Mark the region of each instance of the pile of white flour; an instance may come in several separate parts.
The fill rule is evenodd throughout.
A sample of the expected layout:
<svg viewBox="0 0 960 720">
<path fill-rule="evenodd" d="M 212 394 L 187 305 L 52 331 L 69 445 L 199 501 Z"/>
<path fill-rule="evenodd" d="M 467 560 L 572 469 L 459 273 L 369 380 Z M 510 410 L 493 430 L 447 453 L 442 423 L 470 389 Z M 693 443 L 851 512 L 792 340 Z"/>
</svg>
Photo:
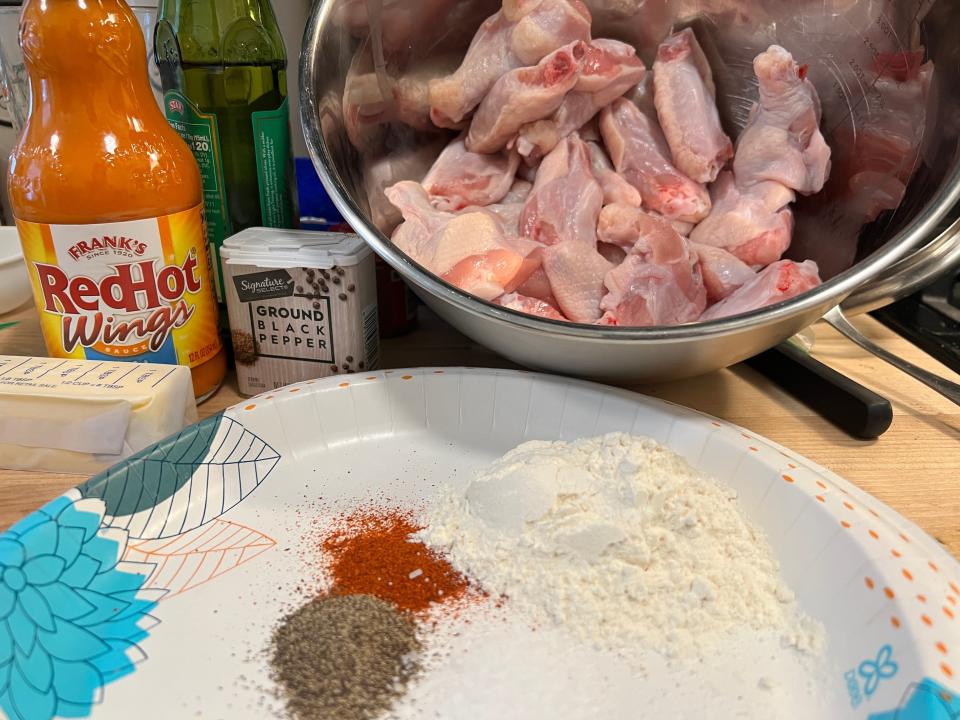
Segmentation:
<svg viewBox="0 0 960 720">
<path fill-rule="evenodd" d="M 766 539 L 743 516 L 730 489 L 694 470 L 679 456 L 654 441 L 619 433 L 610 435 L 573 442 L 531 442 L 514 449 L 483 472 L 462 493 L 447 489 L 429 511 L 420 538 L 445 554 L 456 568 L 472 577 L 491 594 L 507 596 L 509 607 L 534 626 L 560 626 L 577 638 L 604 650 L 653 649 L 669 657 L 689 657 L 723 640 L 726 635 L 747 628 L 779 634 L 786 643 L 802 650 L 818 650 L 823 630 L 799 611 L 792 592 L 785 585 Z"/>
</svg>

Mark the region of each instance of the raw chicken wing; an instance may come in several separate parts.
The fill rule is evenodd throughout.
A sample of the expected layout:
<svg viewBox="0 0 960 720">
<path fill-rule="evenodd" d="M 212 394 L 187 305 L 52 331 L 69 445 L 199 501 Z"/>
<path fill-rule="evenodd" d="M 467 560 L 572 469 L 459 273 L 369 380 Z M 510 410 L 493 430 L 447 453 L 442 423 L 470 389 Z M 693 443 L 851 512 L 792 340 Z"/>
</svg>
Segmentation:
<svg viewBox="0 0 960 720">
<path fill-rule="evenodd" d="M 529 196 L 532 190 L 532 183 L 522 179 L 517 178 L 513 183 L 508 193 L 501 201 L 506 204 L 524 203 Z"/>
<path fill-rule="evenodd" d="M 831 151 L 820 132 L 821 106 L 815 88 L 806 77 L 806 69 L 799 66 L 784 48 L 774 45 L 755 59 L 754 70 L 759 80 L 760 102 L 753 110 L 750 121 L 738 141 L 734 163 L 734 173 L 739 184 L 744 186 L 767 180 L 778 182 L 803 194 L 817 193 L 823 188 L 830 171 Z"/>
<path fill-rule="evenodd" d="M 541 163 L 536 180 L 521 217 L 520 227 L 522 235 L 545 245 L 569 242 L 595 250 L 597 222 L 603 203 L 603 193 L 591 170 L 591 161 L 587 145 L 574 133 L 561 142 Z"/>
<path fill-rule="evenodd" d="M 439 127 L 455 127 L 477 107 L 500 77 L 514 69 L 537 64 L 544 57 L 561 47 L 577 40 L 586 41 L 590 39 L 590 13 L 580 0 L 526 0 L 504 4 L 504 8 L 486 20 L 475 35 L 459 68 L 449 76 L 431 81 L 429 87 L 429 97 L 432 108 L 431 117 Z M 442 18 L 434 18 L 436 22 L 442 23 Z"/>
<path fill-rule="evenodd" d="M 605 285 L 609 292 L 601 301 L 601 309 L 606 312 L 601 323 L 625 326 L 673 325 L 694 321 L 703 313 L 707 298 L 698 258 L 687 241 L 662 220 L 629 206 L 611 205 L 602 211 L 598 233 L 600 240 L 623 247 L 632 246 L 625 260 L 605 277 Z"/>
<path fill-rule="evenodd" d="M 697 182 L 706 183 L 714 181 L 722 167 L 734 156 L 732 141 L 722 130 L 715 100 L 715 88 L 710 67 L 692 29 L 688 28 L 673 35 L 660 45 L 654 67 L 655 103 L 661 125 L 677 168 Z"/>
<path fill-rule="evenodd" d="M 794 193 L 788 188 L 776 182 L 764 181 L 748 187 L 738 187 L 732 173 L 724 171 L 711 188 L 713 207 L 710 215 L 692 230 L 689 238 L 695 242 L 725 249 L 747 264 L 754 266 L 766 266 L 780 259 L 790 245 L 794 222 L 789 205 L 795 198 Z"/>
<path fill-rule="evenodd" d="M 464 258 L 441 276 L 447 282 L 466 291 L 475 296 L 485 300 L 493 300 L 502 295 L 510 286 L 513 280 L 522 269 L 524 258 L 516 252 L 506 248 L 490 248 L 481 253 Z"/>
<path fill-rule="evenodd" d="M 788 300 L 817 287 L 821 284 L 817 264 L 809 260 L 799 264 L 788 260 L 774 263 L 761 272 L 752 280 L 741 287 L 724 300 L 709 308 L 701 317 L 702 322 L 745 313 Z"/>
<path fill-rule="evenodd" d="M 639 190 L 645 207 L 659 212 L 667 218 L 689 222 L 699 222 L 710 212 L 710 199 L 706 188 L 692 180 L 677 169 L 670 159 L 669 149 L 655 118 L 648 116 L 628 100 L 620 98 L 602 110 L 600 125 L 604 141 L 618 173 Z"/>
<path fill-rule="evenodd" d="M 639 83 L 626 94 L 625 98 L 635 105 L 647 117 L 652 119 L 658 117 L 654 101 L 653 74 L 646 75 L 643 81 Z M 696 222 L 667 218 L 673 228 L 684 237 L 688 237 L 695 226 Z M 649 213 L 656 217 L 665 217 L 660 213 L 654 210 L 648 209 Z"/>
<path fill-rule="evenodd" d="M 518 151 L 525 157 L 541 157 L 551 151 L 561 139 L 585 125 L 604 107 L 641 81 L 647 71 L 644 64 L 636 55 L 635 49 L 631 46 L 615 40 L 597 39 L 590 44 L 582 61 L 578 79 L 573 91 L 569 93 L 552 117 L 529 124 L 521 128 L 517 144 Z"/>
<path fill-rule="evenodd" d="M 499 202 L 507 195 L 513 185 L 520 157 L 515 153 L 490 155 L 474 153 L 467 150 L 462 135 L 447 146 L 422 182 L 436 208 L 442 210 L 454 212 L 472 205 L 485 206 Z"/>
<path fill-rule="evenodd" d="M 604 205 L 616 203 L 626 204 L 636 207 L 641 207 L 642 201 L 639 191 L 616 172 L 604 149 L 598 143 L 590 142 L 586 144 L 590 152 L 592 171 L 602 188 Z"/>
<path fill-rule="evenodd" d="M 499 218 L 505 231 L 510 234 L 519 236 L 520 220 L 524 207 L 524 203 L 497 203 L 492 205 L 482 206 L 473 206 L 463 209 L 462 213 L 473 212 L 484 210 L 494 214 Z"/>
<path fill-rule="evenodd" d="M 693 230 L 696 226 L 696 224 L 679 220 L 674 220 L 666 218 L 655 211 L 649 211 L 649 214 L 654 217 L 662 219 L 670 224 L 670 225 L 677 233 L 686 238 L 688 238 Z"/>
<path fill-rule="evenodd" d="M 541 163 L 536 180 L 521 217 L 521 231 L 524 236 L 542 244 L 543 273 L 533 272 L 519 290 L 523 294 L 550 302 L 554 301 L 566 317 L 575 322 L 594 323 L 600 316 L 599 302 L 604 292 L 603 277 L 613 267 L 597 250 L 596 233 L 597 221 L 603 202 L 603 193 L 591 171 L 589 151 L 577 134 L 573 133 L 556 147 Z"/>
<path fill-rule="evenodd" d="M 521 180 L 516 180 L 507 194 L 500 202 L 484 206 L 473 206 L 466 208 L 461 212 L 468 212 L 484 209 L 497 215 L 500 219 L 506 232 L 512 235 L 520 236 L 520 219 L 525 206 L 525 202 L 531 191 L 532 187 L 531 183 Z"/>
<path fill-rule="evenodd" d="M 637 240 L 638 233 L 664 233 L 669 237 L 675 234 L 685 237 L 684 232 L 688 228 L 684 224 L 669 220 L 653 212 L 639 212 L 635 205 L 621 203 L 614 203 L 604 207 L 598 220 L 598 241 L 618 245 L 628 250 L 634 246 Z"/>
<path fill-rule="evenodd" d="M 756 277 L 755 271 L 736 257 L 722 248 L 692 243 L 691 247 L 698 256 L 707 293 L 708 303 L 712 304 L 724 299 L 742 286 Z"/>
<path fill-rule="evenodd" d="M 403 212 L 405 222 L 396 229 L 392 239 L 395 245 L 417 263 L 456 286 L 485 300 L 493 300 L 524 280 L 539 264 L 539 258 L 527 259 L 536 248 L 535 243 L 508 235 L 496 215 L 483 210 L 457 215 L 437 210 L 431 205 L 426 192 L 419 183 L 401 182 L 386 190 L 388 198 Z"/>
<path fill-rule="evenodd" d="M 502 296 L 495 302 L 503 307 L 528 314 L 550 319 L 561 321 L 566 321 L 566 319 L 559 311 L 556 307 L 542 300 L 514 293 Z"/>
<path fill-rule="evenodd" d="M 471 123 L 466 142 L 467 148 L 475 153 L 492 153 L 501 150 L 514 140 L 522 125 L 550 116 L 560 106 L 567 94 L 576 84 L 580 64 L 588 47 L 586 43 L 578 41 L 559 49 L 544 58 L 538 65 L 514 70 L 501 77 L 482 101 Z"/>
<path fill-rule="evenodd" d="M 542 265 L 536 269 L 516 288 L 516 292 L 521 295 L 544 301 L 548 304 L 558 308 L 558 304 L 554 296 L 550 281 Z M 539 256 L 542 262 L 543 250 L 541 250 Z"/>
<path fill-rule="evenodd" d="M 543 250 L 543 266 L 558 306 L 569 320 L 580 323 L 594 323 L 601 318 L 600 302 L 606 291 L 604 287 L 604 277 L 613 267 L 593 246 L 571 241 L 566 241 Z"/>
</svg>

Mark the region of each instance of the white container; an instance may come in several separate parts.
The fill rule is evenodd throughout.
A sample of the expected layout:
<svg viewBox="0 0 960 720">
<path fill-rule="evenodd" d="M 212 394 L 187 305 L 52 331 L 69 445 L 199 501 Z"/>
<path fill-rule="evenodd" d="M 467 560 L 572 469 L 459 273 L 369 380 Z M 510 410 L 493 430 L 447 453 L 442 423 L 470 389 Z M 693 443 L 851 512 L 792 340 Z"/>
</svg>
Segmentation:
<svg viewBox="0 0 960 720">
<path fill-rule="evenodd" d="M 226 240 L 221 250 L 227 303 L 240 392 L 251 396 L 292 383 L 339 374 L 375 369 L 379 361 L 379 343 L 374 254 L 358 235 L 259 228 L 250 228 Z"/>
<path fill-rule="evenodd" d="M 31 290 L 27 268 L 23 256 L 20 242 L 16 227 L 10 226 L 0 227 L 0 315 L 14 310 L 27 303 L 31 298 Z"/>
</svg>

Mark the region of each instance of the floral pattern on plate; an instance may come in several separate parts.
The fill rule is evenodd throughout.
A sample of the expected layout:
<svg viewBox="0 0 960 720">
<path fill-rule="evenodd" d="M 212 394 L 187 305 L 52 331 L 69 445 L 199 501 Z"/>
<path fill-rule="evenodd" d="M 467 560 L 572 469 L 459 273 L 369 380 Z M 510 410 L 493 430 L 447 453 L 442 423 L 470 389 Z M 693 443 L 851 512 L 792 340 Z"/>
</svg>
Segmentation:
<svg viewBox="0 0 960 720">
<path fill-rule="evenodd" d="M 100 528 L 105 505 L 100 501 L 64 496 L 17 524 L 0 539 L 0 706 L 10 718 L 47 718 L 57 715 L 75 717 L 87 715 L 94 703 L 99 702 L 102 687 L 134 671 L 136 663 L 145 658 L 138 645 L 157 621 L 151 615 L 159 594 L 142 588 L 152 567 L 122 561 L 128 535 L 122 530 Z"/>
</svg>

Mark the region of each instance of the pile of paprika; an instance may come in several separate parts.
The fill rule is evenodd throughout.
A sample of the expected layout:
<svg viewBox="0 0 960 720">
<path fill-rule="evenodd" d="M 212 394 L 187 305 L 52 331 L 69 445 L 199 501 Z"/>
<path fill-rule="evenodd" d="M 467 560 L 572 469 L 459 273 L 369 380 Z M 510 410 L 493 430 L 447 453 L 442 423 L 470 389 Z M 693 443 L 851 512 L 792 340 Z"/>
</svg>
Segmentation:
<svg viewBox="0 0 960 720">
<path fill-rule="evenodd" d="M 371 595 L 390 603 L 402 611 L 422 614 L 436 604 L 451 603 L 468 595 L 473 589 L 468 579 L 459 573 L 443 558 L 413 537 L 421 529 L 410 514 L 397 510 L 366 508 L 345 516 L 339 528 L 324 538 L 320 546 L 329 559 L 329 572 L 332 579 L 331 595 Z"/>
</svg>

